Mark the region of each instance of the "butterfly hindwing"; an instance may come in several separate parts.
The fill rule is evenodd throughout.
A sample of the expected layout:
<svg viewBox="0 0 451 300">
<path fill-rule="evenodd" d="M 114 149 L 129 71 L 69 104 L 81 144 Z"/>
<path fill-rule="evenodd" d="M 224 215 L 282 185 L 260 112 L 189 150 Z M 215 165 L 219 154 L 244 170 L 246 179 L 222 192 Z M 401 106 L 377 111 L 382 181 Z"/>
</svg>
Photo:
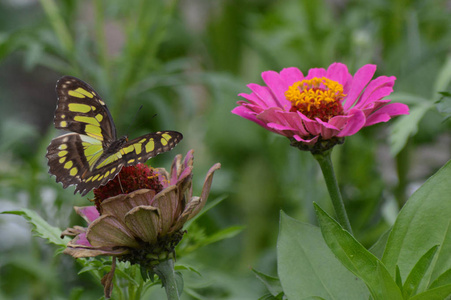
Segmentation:
<svg viewBox="0 0 451 300">
<path fill-rule="evenodd" d="M 103 154 L 103 148 L 101 142 L 87 136 L 74 133 L 69 133 L 53 139 L 47 150 L 47 157 L 49 161 L 49 173 L 56 175 L 56 181 L 62 183 L 64 188 L 71 185 L 76 185 L 75 192 L 80 192 L 83 196 L 92 189 L 105 184 L 119 172 L 123 165 L 122 161 L 118 158 L 102 168 L 92 168 L 99 156 Z"/>
<path fill-rule="evenodd" d="M 84 82 L 74 77 L 68 76 L 64 76 L 57 82 L 56 89 L 58 97 L 58 105 L 55 114 L 54 123 L 56 128 L 87 135 L 100 140 L 107 145 L 116 139 L 116 130 L 110 113 L 106 105 L 94 89 Z"/>
<path fill-rule="evenodd" d="M 147 134 L 129 141 L 126 136 L 119 139 L 116 138 L 115 126 L 108 109 L 105 104 L 95 91 L 87 84 L 75 77 L 65 76 L 59 80 L 56 87 L 58 102 L 54 120 L 56 128 L 73 131 L 53 139 L 47 149 L 46 157 L 48 158 L 49 172 L 56 176 L 56 181 L 62 183 L 64 188 L 71 185 L 76 185 L 75 193 L 80 192 L 83 196 L 92 189 L 105 184 L 116 176 L 123 166 L 135 165 L 144 162 L 160 153 L 171 150 L 183 137 L 181 133 L 174 131 L 161 131 Z"/>
<path fill-rule="evenodd" d="M 124 166 L 134 165 L 138 163 L 142 163 L 155 156 L 161 153 L 166 152 L 172 149 L 183 137 L 181 133 L 174 131 L 158 131 L 160 132 L 150 133 L 142 136 L 127 142 L 122 148 L 120 152 L 124 161 Z"/>
</svg>

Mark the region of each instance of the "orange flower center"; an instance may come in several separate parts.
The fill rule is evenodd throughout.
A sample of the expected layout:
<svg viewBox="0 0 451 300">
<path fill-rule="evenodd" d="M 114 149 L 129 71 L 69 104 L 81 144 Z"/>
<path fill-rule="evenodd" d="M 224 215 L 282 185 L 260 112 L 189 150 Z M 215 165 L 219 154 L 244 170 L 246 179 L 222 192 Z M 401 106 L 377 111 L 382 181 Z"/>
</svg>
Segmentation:
<svg viewBox="0 0 451 300">
<path fill-rule="evenodd" d="M 341 101 L 346 95 L 343 92 L 343 86 L 337 82 L 324 77 L 320 78 L 315 77 L 311 79 L 299 81 L 290 86 L 285 93 L 285 98 L 291 102 L 291 112 L 298 111 L 311 119 L 318 118 L 326 122 L 335 116 L 343 114 L 343 109 Z"/>
</svg>

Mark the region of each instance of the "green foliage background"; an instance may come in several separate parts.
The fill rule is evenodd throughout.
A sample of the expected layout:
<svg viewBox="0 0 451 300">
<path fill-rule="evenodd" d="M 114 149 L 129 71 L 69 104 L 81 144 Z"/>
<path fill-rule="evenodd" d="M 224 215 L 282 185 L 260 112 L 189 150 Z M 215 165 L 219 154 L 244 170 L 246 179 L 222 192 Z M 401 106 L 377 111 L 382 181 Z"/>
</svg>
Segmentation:
<svg viewBox="0 0 451 300">
<path fill-rule="evenodd" d="M 275 248 L 279 225 L 279 209 L 298 220 L 315 223 L 313 200 L 331 212 L 325 187 L 316 164 L 309 153 L 302 153 L 289 146 L 288 140 L 268 132 L 256 125 L 230 113 L 241 92 L 249 92 L 245 85 L 252 82 L 262 84 L 260 73 L 269 69 L 279 71 L 284 67 L 295 66 L 306 72 L 310 67 L 326 67 L 336 61 L 346 63 L 352 73 L 366 63 L 378 64 L 377 75 L 395 75 L 397 79 L 392 99 L 409 104 L 412 114 L 392 122 L 364 129 L 334 151 L 335 166 L 356 238 L 368 248 L 391 226 L 396 215 L 408 195 L 448 160 L 450 155 L 449 125 L 437 111 L 433 103 L 441 97 L 437 92 L 447 90 L 450 76 L 451 12 L 449 1 L 441 0 L 312 1 L 200 0 L 181 1 L 109 0 L 82 1 L 70 0 L 0 1 L 0 211 L 27 208 L 34 210 L 50 223 L 62 229 L 81 221 L 73 214 L 72 205 L 88 205 L 87 199 L 72 195 L 73 188 L 63 189 L 47 172 L 45 150 L 51 139 L 57 135 L 52 123 L 56 100 L 54 88 L 57 79 L 64 75 L 76 76 L 91 84 L 108 104 L 115 120 L 119 135 L 128 133 L 132 138 L 151 131 L 167 129 L 182 131 L 185 139 L 172 151 L 149 161 L 153 166 L 168 167 L 174 155 L 195 149 L 195 194 L 199 194 L 208 168 L 219 161 L 223 167 L 215 175 L 210 200 L 227 195 L 226 199 L 198 220 L 191 233 L 194 240 L 231 226 L 245 226 L 245 230 L 238 236 L 202 248 L 178 260 L 194 267 L 202 276 L 190 271 L 184 274 L 188 292 L 184 294 L 185 299 L 256 299 L 266 291 L 249 268 L 276 275 Z M 77 277 L 78 265 L 69 257 L 54 254 L 55 248 L 30 235 L 30 228 L 20 217 L 1 215 L 0 220 L 0 299 L 96 299 L 102 294 L 101 286 L 85 273 Z M 151 291 L 156 298 L 161 291 L 157 288 Z M 144 108 L 133 118 L 141 104 Z"/>
</svg>

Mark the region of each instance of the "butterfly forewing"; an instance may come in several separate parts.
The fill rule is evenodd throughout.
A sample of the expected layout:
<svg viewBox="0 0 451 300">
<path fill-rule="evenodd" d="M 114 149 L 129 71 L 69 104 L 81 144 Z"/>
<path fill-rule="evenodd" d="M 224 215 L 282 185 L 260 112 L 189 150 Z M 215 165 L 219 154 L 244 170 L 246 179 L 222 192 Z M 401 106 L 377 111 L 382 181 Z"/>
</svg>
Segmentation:
<svg viewBox="0 0 451 300">
<path fill-rule="evenodd" d="M 144 162 L 160 153 L 171 150 L 183 137 L 181 133 L 174 131 L 161 131 L 147 134 L 127 142 L 126 137 L 116 140 L 115 127 L 108 109 L 105 104 L 95 91 L 87 84 L 75 77 L 65 76 L 58 81 L 56 88 L 58 96 L 58 103 L 55 115 L 55 128 L 64 129 L 72 132 L 53 139 L 47 149 L 46 157 L 48 158 L 49 172 L 56 176 L 56 181 L 62 183 L 64 188 L 70 185 L 76 185 L 75 193 L 80 192 L 83 196 L 92 189 L 105 184 L 116 176 L 122 167 Z"/>
<path fill-rule="evenodd" d="M 103 101 L 94 89 L 84 82 L 74 77 L 68 76 L 64 76 L 57 82 L 56 89 L 58 97 L 58 104 L 55 114 L 54 123 L 56 128 L 87 135 L 102 141 L 105 146 L 116 139 L 116 130 L 110 112 Z"/>
</svg>

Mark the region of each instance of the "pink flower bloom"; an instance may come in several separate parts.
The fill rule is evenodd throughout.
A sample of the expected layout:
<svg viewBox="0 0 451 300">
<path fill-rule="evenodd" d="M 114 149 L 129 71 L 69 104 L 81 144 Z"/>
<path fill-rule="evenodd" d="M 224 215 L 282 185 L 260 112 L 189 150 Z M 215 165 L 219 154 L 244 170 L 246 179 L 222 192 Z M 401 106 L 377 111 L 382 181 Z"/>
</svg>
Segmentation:
<svg viewBox="0 0 451 300">
<path fill-rule="evenodd" d="M 300 70 L 294 67 L 284 69 L 279 73 L 272 71 L 263 72 L 262 77 L 266 86 L 255 84 L 248 85 L 252 92 L 248 94 L 244 93 L 238 94 L 248 101 L 237 101 L 238 106 L 233 109 L 233 113 L 252 121 L 269 130 L 287 137 L 294 143 L 311 146 L 319 142 L 334 139 L 342 139 L 358 132 L 361 128 L 382 122 L 386 122 L 396 115 L 408 114 L 409 110 L 407 105 L 399 103 L 388 103 L 392 100 L 382 100 L 393 91 L 395 76 L 381 76 L 372 80 L 377 66 L 369 64 L 362 67 L 352 76 L 345 65 L 341 63 L 333 63 L 327 70 L 320 68 L 310 69 L 306 77 Z"/>
</svg>

